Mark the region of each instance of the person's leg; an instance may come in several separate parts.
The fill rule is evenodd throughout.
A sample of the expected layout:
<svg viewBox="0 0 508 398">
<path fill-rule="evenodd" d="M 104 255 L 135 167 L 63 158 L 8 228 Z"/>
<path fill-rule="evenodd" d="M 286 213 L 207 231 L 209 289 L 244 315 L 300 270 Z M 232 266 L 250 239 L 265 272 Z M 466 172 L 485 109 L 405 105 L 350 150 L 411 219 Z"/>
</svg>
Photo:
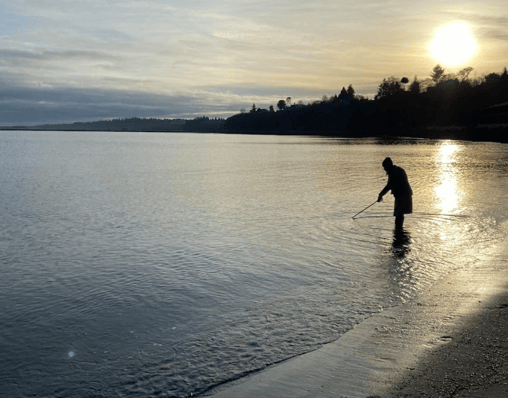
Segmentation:
<svg viewBox="0 0 508 398">
<path fill-rule="evenodd" d="M 402 229 L 404 221 L 404 215 L 402 214 L 395 217 L 395 225 L 397 229 Z"/>
</svg>

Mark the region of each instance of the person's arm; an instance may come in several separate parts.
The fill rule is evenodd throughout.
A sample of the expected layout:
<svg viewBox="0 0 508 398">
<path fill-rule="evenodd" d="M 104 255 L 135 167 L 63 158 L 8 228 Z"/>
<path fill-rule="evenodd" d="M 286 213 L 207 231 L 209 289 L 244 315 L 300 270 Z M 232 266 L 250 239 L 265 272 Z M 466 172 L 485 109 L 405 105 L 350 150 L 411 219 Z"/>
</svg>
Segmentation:
<svg viewBox="0 0 508 398">
<path fill-rule="evenodd" d="M 381 202 L 383 199 L 383 197 L 390 189 L 388 185 L 387 186 L 386 185 L 384 189 L 383 187 L 383 190 L 379 193 L 377 202 Z"/>
<path fill-rule="evenodd" d="M 391 179 L 389 175 L 387 184 L 383 189 L 383 190 L 379 193 L 377 202 L 381 202 L 383 198 L 383 196 L 391 190 Z"/>
</svg>

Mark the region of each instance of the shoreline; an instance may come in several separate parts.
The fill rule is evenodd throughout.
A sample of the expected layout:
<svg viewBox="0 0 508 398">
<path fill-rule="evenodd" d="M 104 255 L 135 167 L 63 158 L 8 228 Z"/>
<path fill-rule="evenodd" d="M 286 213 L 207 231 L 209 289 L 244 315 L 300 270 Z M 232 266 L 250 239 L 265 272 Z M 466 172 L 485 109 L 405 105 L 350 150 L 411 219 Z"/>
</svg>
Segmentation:
<svg viewBox="0 0 508 398">
<path fill-rule="evenodd" d="M 467 326 L 447 336 L 449 343 L 429 352 L 422 357 L 415 368 L 408 369 L 404 374 L 403 379 L 386 393 L 383 398 L 429 397 L 496 398 L 508 397 L 508 292 L 504 292 L 484 305 L 482 310 L 476 315 L 472 316 Z"/>
<path fill-rule="evenodd" d="M 508 272 L 507 268 L 508 246 L 504 240 L 479 254 L 477 261 L 465 268 L 452 271 L 411 301 L 371 316 L 333 342 L 314 351 L 272 366 L 252 375 L 218 386 L 203 395 L 216 398 L 251 397 L 283 398 L 310 397 L 336 398 L 343 397 L 376 397 L 391 398 L 414 397 L 481 397 L 508 397 Z"/>
<path fill-rule="evenodd" d="M 483 124 L 475 127 L 461 126 L 432 126 L 424 128 L 419 128 L 403 130 L 383 131 L 317 131 L 307 130 L 251 131 L 208 131 L 206 130 L 196 131 L 152 129 L 140 130 L 129 130 L 114 129 L 106 130 L 86 129 L 60 129 L 30 128 L 30 126 L 0 126 L 0 131 L 20 131 L 51 132 L 55 131 L 68 132 L 96 132 L 113 133 L 117 132 L 126 133 L 188 133 L 197 134 L 258 135 L 323 137 L 353 139 L 358 138 L 391 139 L 408 139 L 451 140 L 478 142 L 508 143 L 508 124 Z"/>
</svg>

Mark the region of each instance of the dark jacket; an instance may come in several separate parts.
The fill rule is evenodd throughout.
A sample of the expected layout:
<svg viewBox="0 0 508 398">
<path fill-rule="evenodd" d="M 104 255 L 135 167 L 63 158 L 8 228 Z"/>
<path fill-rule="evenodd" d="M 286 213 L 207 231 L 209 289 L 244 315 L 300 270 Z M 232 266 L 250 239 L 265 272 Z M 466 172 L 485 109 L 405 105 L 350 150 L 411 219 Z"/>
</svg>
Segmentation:
<svg viewBox="0 0 508 398">
<path fill-rule="evenodd" d="M 407 196 L 412 196 L 413 193 L 411 188 L 406 174 L 404 170 L 400 167 L 394 165 L 392 169 L 388 172 L 388 180 L 387 184 L 380 193 L 381 197 L 391 190 L 392 195 L 397 199 Z"/>
</svg>

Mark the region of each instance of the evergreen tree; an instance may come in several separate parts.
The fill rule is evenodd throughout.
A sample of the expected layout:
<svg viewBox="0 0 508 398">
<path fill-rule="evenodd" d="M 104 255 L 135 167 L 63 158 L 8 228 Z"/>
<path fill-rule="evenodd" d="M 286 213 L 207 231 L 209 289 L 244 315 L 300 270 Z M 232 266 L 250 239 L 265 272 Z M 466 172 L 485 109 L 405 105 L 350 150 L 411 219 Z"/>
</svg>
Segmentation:
<svg viewBox="0 0 508 398">
<path fill-rule="evenodd" d="M 443 68 L 438 64 L 433 68 L 431 75 L 430 73 L 430 75 L 432 79 L 435 83 L 437 83 L 443 78 L 445 73 L 445 69 Z"/>
<path fill-rule="evenodd" d="M 352 99 L 356 98 L 355 97 L 355 91 L 352 85 L 351 84 L 348 86 L 347 93 L 351 98 Z"/>
<path fill-rule="evenodd" d="M 383 79 L 383 81 L 379 86 L 377 95 L 375 96 L 375 100 L 387 97 L 393 96 L 402 92 L 403 90 L 400 83 L 398 79 L 393 76 L 387 79 Z"/>
<path fill-rule="evenodd" d="M 421 92 L 421 85 L 419 79 L 418 81 L 416 74 L 412 83 L 411 83 L 409 87 L 409 91 L 412 93 L 420 94 Z"/>
<path fill-rule="evenodd" d="M 347 90 L 343 87 L 338 97 L 340 101 L 341 100 L 345 100 L 349 98 L 349 96 Z"/>
</svg>

